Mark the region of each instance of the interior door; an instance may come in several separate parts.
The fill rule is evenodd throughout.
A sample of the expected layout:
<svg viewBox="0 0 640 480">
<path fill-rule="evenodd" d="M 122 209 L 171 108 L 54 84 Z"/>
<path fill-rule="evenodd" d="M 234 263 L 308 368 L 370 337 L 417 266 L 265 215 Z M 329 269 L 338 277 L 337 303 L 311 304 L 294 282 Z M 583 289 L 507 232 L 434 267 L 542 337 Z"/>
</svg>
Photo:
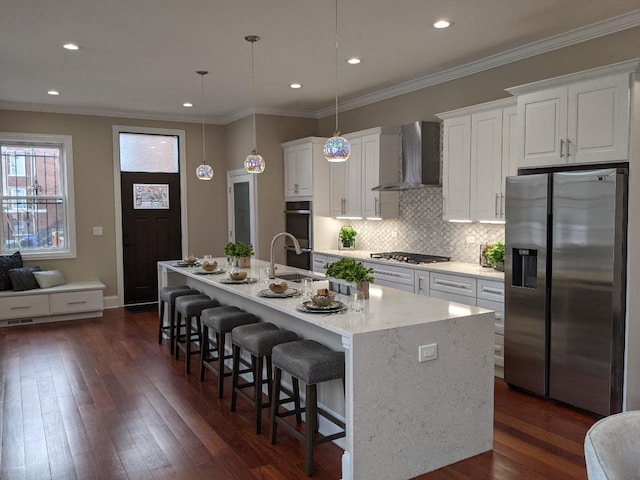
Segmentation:
<svg viewBox="0 0 640 480">
<path fill-rule="evenodd" d="M 256 241 L 257 237 L 257 229 L 255 213 L 255 175 L 247 173 L 243 170 L 228 171 L 227 177 L 228 187 L 228 219 L 229 231 L 228 240 L 235 242 L 240 241 L 248 245 L 253 245 L 256 257 L 258 254 Z"/>
</svg>

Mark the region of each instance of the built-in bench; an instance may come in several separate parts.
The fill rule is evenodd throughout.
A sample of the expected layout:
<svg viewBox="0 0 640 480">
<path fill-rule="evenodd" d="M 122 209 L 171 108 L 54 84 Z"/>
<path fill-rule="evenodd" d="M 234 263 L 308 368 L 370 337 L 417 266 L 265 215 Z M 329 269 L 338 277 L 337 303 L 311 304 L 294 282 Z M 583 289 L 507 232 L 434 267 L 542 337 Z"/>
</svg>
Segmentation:
<svg viewBox="0 0 640 480">
<path fill-rule="evenodd" d="M 98 317 L 102 317 L 104 308 L 103 292 L 105 285 L 99 281 L 88 281 L 84 282 L 74 282 L 48 288 L 22 291 L 0 291 L 0 327 L 36 323 L 40 323 Z"/>
</svg>

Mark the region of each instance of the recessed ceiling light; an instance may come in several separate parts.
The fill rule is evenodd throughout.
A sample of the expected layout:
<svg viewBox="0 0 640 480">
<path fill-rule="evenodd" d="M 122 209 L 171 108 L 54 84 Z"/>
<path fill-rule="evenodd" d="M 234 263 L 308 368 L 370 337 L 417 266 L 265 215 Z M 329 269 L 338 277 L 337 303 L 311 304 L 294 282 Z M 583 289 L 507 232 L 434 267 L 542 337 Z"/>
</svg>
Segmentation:
<svg viewBox="0 0 640 480">
<path fill-rule="evenodd" d="M 189 102 L 185 102 L 184 104 L 183 102 L 183 107 L 185 107 L 189 108 L 193 107 L 193 104 Z"/>
<path fill-rule="evenodd" d="M 352 65 L 356 65 L 360 63 L 361 63 L 361 59 L 356 57 L 353 57 L 346 60 L 347 63 Z"/>
<path fill-rule="evenodd" d="M 298 89 L 302 88 L 302 84 L 298 83 L 292 83 L 288 86 L 293 89 Z"/>
<path fill-rule="evenodd" d="M 50 95 L 55 96 L 60 94 L 59 91 L 55 90 L 49 90 L 47 93 Z"/>
<path fill-rule="evenodd" d="M 432 25 L 437 29 L 443 29 L 449 27 L 451 24 L 451 22 L 447 20 L 442 19 L 442 20 L 437 21 Z"/>
<path fill-rule="evenodd" d="M 63 45 L 63 48 L 69 50 L 79 50 L 80 47 L 76 44 L 72 43 L 67 43 Z"/>
</svg>

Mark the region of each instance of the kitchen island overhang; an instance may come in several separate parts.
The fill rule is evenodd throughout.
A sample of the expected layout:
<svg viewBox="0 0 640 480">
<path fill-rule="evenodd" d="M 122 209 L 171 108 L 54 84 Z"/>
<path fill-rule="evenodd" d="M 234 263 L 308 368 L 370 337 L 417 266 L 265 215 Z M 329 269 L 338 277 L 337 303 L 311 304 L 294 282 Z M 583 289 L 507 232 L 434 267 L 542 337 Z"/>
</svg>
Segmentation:
<svg viewBox="0 0 640 480">
<path fill-rule="evenodd" d="M 295 331 L 303 338 L 314 339 L 336 350 L 344 350 L 346 355 L 345 395 L 342 394 L 342 381 L 330 382 L 319 389 L 319 403 L 345 420 L 347 428 L 342 476 L 343 480 L 404 479 L 413 477 L 490 450 L 493 438 L 493 371 L 494 320 L 492 311 L 373 285 L 364 310 L 337 315 L 309 314 L 296 309 L 303 298 L 267 298 L 258 296 L 259 291 L 267 288 L 267 284 L 221 284 L 224 275 L 198 275 L 195 268 L 174 267 L 175 261 L 158 263 L 159 286 L 187 284 L 204 292 L 224 304 L 235 305 L 281 327 Z M 418 347 L 437 343 L 437 359 L 419 363 Z M 268 263 L 253 259 L 249 277 L 256 277 Z M 278 271 L 309 273 L 280 265 Z M 317 288 L 326 287 L 327 281 L 314 282 Z M 217 259 L 223 265 L 225 259 Z"/>
</svg>

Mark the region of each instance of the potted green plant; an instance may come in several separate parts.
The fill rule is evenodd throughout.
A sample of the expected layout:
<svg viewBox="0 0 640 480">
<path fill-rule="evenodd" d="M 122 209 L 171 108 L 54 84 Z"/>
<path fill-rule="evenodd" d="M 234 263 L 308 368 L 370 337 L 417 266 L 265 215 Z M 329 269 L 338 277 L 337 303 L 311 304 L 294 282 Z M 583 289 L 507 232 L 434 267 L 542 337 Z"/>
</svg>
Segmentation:
<svg viewBox="0 0 640 480">
<path fill-rule="evenodd" d="M 356 230 L 351 226 L 342 226 L 339 232 L 339 243 L 340 249 L 355 249 L 355 238 L 357 234 Z"/>
<path fill-rule="evenodd" d="M 235 260 L 237 265 L 241 268 L 250 268 L 250 257 L 255 254 L 252 245 L 247 245 L 240 241 L 237 242 L 231 242 L 227 243 L 224 250 L 227 257 Z"/>
<path fill-rule="evenodd" d="M 369 283 L 373 283 L 373 268 L 367 268 L 360 262 L 352 258 L 342 258 L 335 262 L 326 264 L 326 275 L 330 277 L 329 282 L 329 289 L 345 295 L 352 295 L 351 289 L 354 288 L 358 291 L 362 292 L 365 298 L 369 298 Z"/>
<path fill-rule="evenodd" d="M 499 271 L 504 271 L 504 267 L 505 247 L 503 241 L 498 241 L 486 250 L 486 257 L 489 262 L 493 268 Z"/>
</svg>

